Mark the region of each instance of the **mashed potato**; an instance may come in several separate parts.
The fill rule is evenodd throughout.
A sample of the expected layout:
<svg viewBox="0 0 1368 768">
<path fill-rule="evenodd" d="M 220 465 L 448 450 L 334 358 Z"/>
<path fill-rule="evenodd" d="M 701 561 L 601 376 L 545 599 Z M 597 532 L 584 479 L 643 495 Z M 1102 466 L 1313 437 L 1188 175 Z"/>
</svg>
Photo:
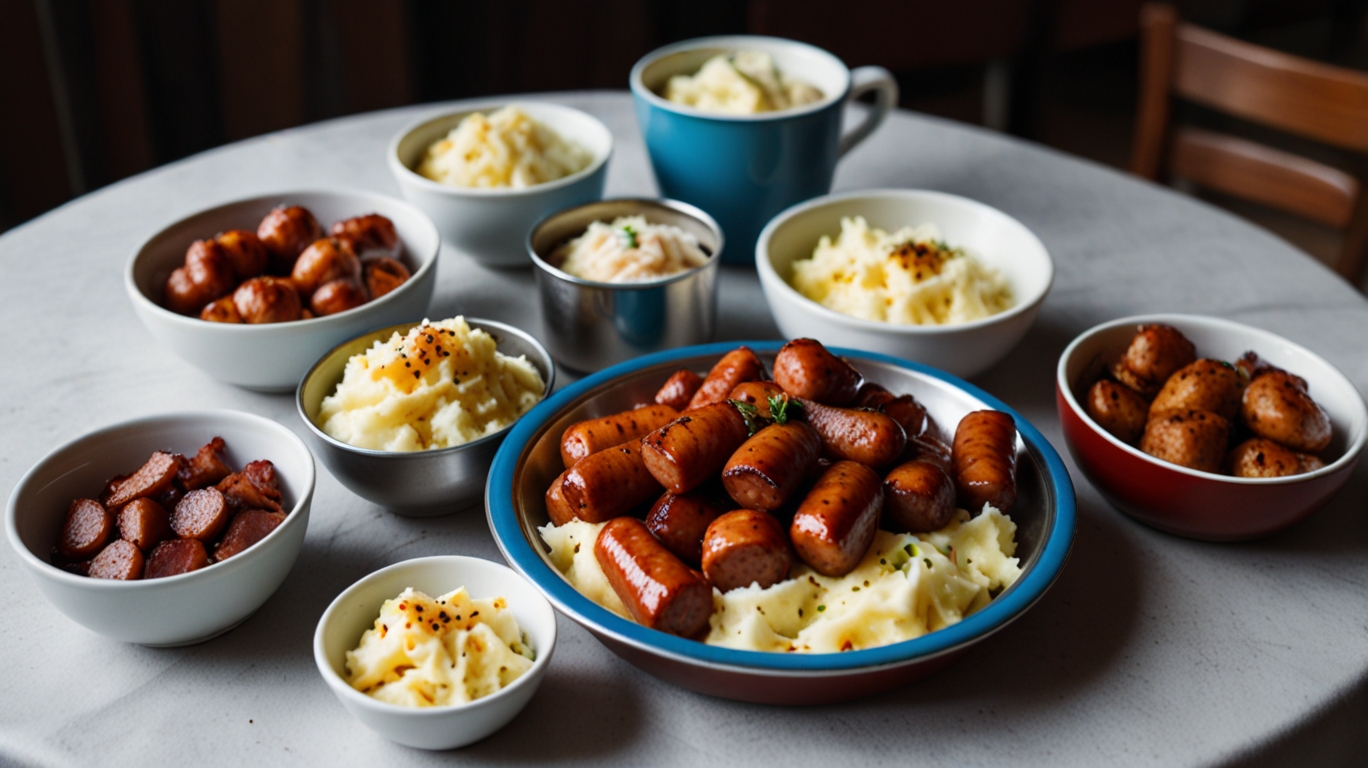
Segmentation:
<svg viewBox="0 0 1368 768">
<path fill-rule="evenodd" d="M 797 562 L 786 580 L 761 590 L 756 584 L 722 593 L 714 589 L 714 608 L 706 644 L 749 650 L 780 652 L 827 653 L 876 647 L 915 638 L 955 623 L 989 603 L 993 595 L 1015 583 L 1022 571 L 1015 555 L 1015 522 L 992 506 L 985 506 L 983 513 L 972 518 L 962 509 L 944 529 L 928 534 L 895 534 L 880 530 L 870 550 L 853 572 L 838 578 L 824 576 Z M 628 613 L 597 562 L 593 546 L 602 525 L 573 521 L 559 527 L 548 524 L 538 530 L 549 547 L 551 562 L 579 592 L 605 608 L 627 619 Z"/>
<path fill-rule="evenodd" d="M 425 320 L 402 337 L 396 332 L 388 341 L 377 341 L 370 349 L 349 359 L 337 391 L 323 400 L 316 421 L 324 432 L 336 439 L 361 448 L 398 452 L 453 447 L 496 433 L 512 424 L 541 400 L 545 384 L 538 370 L 522 356 L 514 358 L 497 352 L 495 340 L 485 331 L 470 328 L 462 316 L 434 323 Z"/>
<path fill-rule="evenodd" d="M 468 116 L 444 138 L 432 144 L 416 170 L 420 175 L 448 186 L 479 188 L 523 188 L 552 181 L 579 172 L 591 164 L 594 156 L 586 149 L 564 139 L 549 127 L 533 119 L 515 106 L 508 106 L 489 114 L 475 113 Z"/>
<path fill-rule="evenodd" d="M 663 95 L 667 100 L 710 112 L 734 114 L 753 114 L 788 109 L 823 100 L 823 93 L 809 83 L 783 75 L 768 54 L 742 51 L 731 55 L 719 55 L 709 59 L 694 76 L 678 75 L 669 78 Z"/>
<path fill-rule="evenodd" d="M 939 242 L 939 232 L 930 224 L 915 228 L 906 227 L 892 234 L 870 227 L 862 217 L 842 219 L 840 236 L 833 242 L 830 237 L 822 236 L 811 259 L 794 261 L 791 282 L 794 288 L 806 297 L 836 311 L 862 319 L 899 324 L 924 325 L 957 324 L 985 318 L 1009 308 L 1013 303 L 1011 288 L 1000 272 L 986 267 L 962 250 Z"/>
<path fill-rule="evenodd" d="M 647 281 L 672 275 L 703 265 L 709 258 L 693 235 L 675 226 L 649 223 L 643 216 L 618 217 L 610 223 L 596 221 L 590 224 L 584 234 L 558 247 L 554 255 L 562 259 L 560 267 L 566 273 L 588 280 L 610 283 L 621 283 Z"/>
<path fill-rule="evenodd" d="M 536 654 L 502 598 L 472 599 L 463 587 L 435 599 L 410 587 L 383 605 L 372 629 L 365 631 L 357 648 L 346 653 L 346 681 L 355 689 L 380 700 L 403 706 L 422 707 L 463 704 L 492 694 L 513 682 L 531 667 Z"/>
</svg>

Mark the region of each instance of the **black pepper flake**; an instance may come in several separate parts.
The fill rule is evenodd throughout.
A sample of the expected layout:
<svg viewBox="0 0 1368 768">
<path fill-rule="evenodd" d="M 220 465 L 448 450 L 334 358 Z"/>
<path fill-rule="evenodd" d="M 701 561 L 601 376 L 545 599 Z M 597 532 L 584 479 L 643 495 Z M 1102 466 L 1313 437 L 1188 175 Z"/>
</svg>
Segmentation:
<svg viewBox="0 0 1368 768">
<path fill-rule="evenodd" d="M 420 377 L 420 373 L 418 371 L 414 371 L 413 374 L 414 378 L 416 379 Z"/>
<path fill-rule="evenodd" d="M 477 610 L 471 613 L 472 618 L 473 618 L 479 615 L 479 611 Z"/>
<path fill-rule="evenodd" d="M 420 605 L 416 606 L 415 605 L 415 610 L 420 613 L 423 612 L 424 608 Z"/>
<path fill-rule="evenodd" d="M 444 610 L 439 613 L 439 618 L 444 621 L 449 620 L 449 617 Z"/>
<path fill-rule="evenodd" d="M 405 363 L 405 367 L 407 368 L 411 368 L 411 363 L 407 361 Z"/>
<path fill-rule="evenodd" d="M 434 632 L 439 631 L 440 627 L 439 623 L 434 621 L 433 623 L 432 621 L 431 627 Z"/>
</svg>

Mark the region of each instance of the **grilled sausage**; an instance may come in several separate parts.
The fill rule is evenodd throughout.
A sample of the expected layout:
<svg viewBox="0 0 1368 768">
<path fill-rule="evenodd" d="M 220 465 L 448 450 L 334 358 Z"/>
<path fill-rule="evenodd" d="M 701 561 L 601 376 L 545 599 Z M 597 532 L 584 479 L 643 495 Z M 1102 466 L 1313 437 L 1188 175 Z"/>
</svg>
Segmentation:
<svg viewBox="0 0 1368 768">
<path fill-rule="evenodd" d="M 576 518 L 574 511 L 563 494 L 563 484 L 565 477 L 569 470 L 567 469 L 555 479 L 545 494 L 545 506 L 548 518 L 554 526 L 560 526 Z"/>
<path fill-rule="evenodd" d="M 1148 418 L 1149 406 L 1142 397 L 1130 388 L 1107 379 L 1099 379 L 1088 391 L 1084 405 L 1086 413 L 1106 431 L 1127 444 L 1134 445 L 1143 433 Z"/>
<path fill-rule="evenodd" d="M 221 245 L 212 240 L 200 240 L 192 243 L 187 252 L 185 260 L 185 268 L 191 282 L 197 286 L 212 300 L 230 294 L 238 282 L 235 275 L 233 263 Z"/>
<path fill-rule="evenodd" d="M 856 407 L 874 409 L 891 417 L 903 427 L 907 439 L 911 440 L 925 433 L 933 427 L 933 422 L 924 406 L 909 394 L 896 396 L 880 385 L 872 382 L 865 382 L 859 389 L 856 400 Z"/>
<path fill-rule="evenodd" d="M 260 223 L 257 230 L 258 237 L 270 255 L 270 269 L 275 274 L 289 274 L 297 257 L 311 244 L 323 237 L 323 230 L 310 211 L 300 206 L 283 206 L 273 209 Z"/>
<path fill-rule="evenodd" d="M 1272 371 L 1259 376 L 1244 390 L 1241 412 L 1244 422 L 1256 435 L 1273 440 L 1295 451 L 1310 453 L 1318 453 L 1328 447 L 1332 436 L 1332 428 L 1327 414 L 1308 394 L 1304 380 L 1283 371 Z"/>
<path fill-rule="evenodd" d="M 1176 328 L 1162 324 L 1141 325 L 1123 356 L 1112 368 L 1112 374 L 1118 381 L 1134 390 L 1148 400 L 1158 393 L 1164 383 L 1173 373 L 1196 360 L 1195 346 Z"/>
<path fill-rule="evenodd" d="M 314 315 L 318 317 L 336 314 L 361 306 L 369 300 L 366 290 L 359 282 L 349 279 L 337 279 L 325 283 L 316 289 L 310 298 L 310 308 Z"/>
<path fill-rule="evenodd" d="M 223 493 L 214 487 L 188 492 L 176 506 L 170 517 L 171 528 L 180 538 L 192 538 L 207 542 L 214 540 L 227 523 L 231 515 L 229 504 Z"/>
<path fill-rule="evenodd" d="M 265 246 L 254 232 L 243 230 L 232 230 L 217 235 L 216 242 L 220 245 L 232 266 L 237 280 L 245 280 L 262 274 L 267 270 L 269 255 Z"/>
<path fill-rule="evenodd" d="M 673 493 L 683 494 L 719 472 L 732 454 L 749 436 L 749 428 L 745 418 L 732 404 L 721 402 L 686 412 L 676 419 L 641 438 L 641 454 L 647 469 L 657 482 Z"/>
<path fill-rule="evenodd" d="M 186 490 L 195 490 L 216 484 L 233 473 L 223 456 L 227 446 L 221 437 L 214 437 L 209 443 L 201 447 L 195 455 L 184 462 L 177 474 L 177 480 L 180 486 Z"/>
<path fill-rule="evenodd" d="M 1233 476 L 1246 478 L 1279 477 L 1295 475 L 1314 471 L 1323 467 L 1324 463 L 1318 457 L 1293 451 L 1271 440 L 1264 438 L 1252 438 L 1243 442 L 1231 451 L 1225 464 Z"/>
<path fill-rule="evenodd" d="M 703 383 L 703 379 L 693 372 L 687 369 L 680 369 L 670 376 L 657 392 L 654 398 L 655 403 L 669 407 L 677 411 L 681 411 L 687 408 L 691 400 Z"/>
<path fill-rule="evenodd" d="M 793 340 L 784 345 L 776 357 L 774 365 L 774 379 L 790 396 L 806 399 L 833 406 L 846 406 L 854 403 L 861 381 L 860 373 L 848 363 L 833 354 L 816 340 L 803 338 Z"/>
<path fill-rule="evenodd" d="M 392 221 L 384 216 L 372 213 L 351 218 L 336 222 L 330 227 L 330 235 L 336 238 L 349 240 L 357 254 L 377 253 L 387 258 L 397 258 L 401 249 L 399 237 Z"/>
<path fill-rule="evenodd" d="M 604 417 L 577 422 L 563 432 L 561 442 L 561 456 L 564 466 L 568 468 L 587 456 L 630 440 L 638 439 L 675 419 L 679 413 L 668 405 L 650 405 Z"/>
<path fill-rule="evenodd" d="M 887 530 L 898 533 L 920 533 L 938 530 L 950 522 L 956 511 L 956 493 L 954 484 L 946 472 L 931 462 L 913 460 L 897 466 L 884 478 L 884 525 Z"/>
<path fill-rule="evenodd" d="M 657 496 L 661 491 L 661 486 L 647 469 L 640 443 L 634 439 L 586 457 L 564 473 L 562 492 L 575 517 L 593 523 L 601 523 L 628 513 L 633 508 Z"/>
<path fill-rule="evenodd" d="M 703 538 L 711 522 L 732 508 L 721 488 L 711 483 L 684 494 L 678 495 L 666 491 L 656 502 L 646 518 L 646 526 L 663 545 L 690 567 L 700 567 L 702 554 Z"/>
<path fill-rule="evenodd" d="M 99 502 L 92 499 L 77 499 L 70 504 L 58 539 L 57 550 L 62 557 L 71 560 L 87 560 L 95 556 L 104 548 L 114 532 L 115 517 Z"/>
<path fill-rule="evenodd" d="M 282 499 L 278 476 L 273 463 L 268 460 L 261 459 L 250 462 L 245 465 L 242 472 L 254 485 L 273 500 L 278 501 Z"/>
<path fill-rule="evenodd" d="M 267 276 L 261 276 L 244 281 L 233 294 L 234 305 L 245 323 L 258 324 L 293 321 L 301 319 L 303 309 L 299 293 L 289 280 Z"/>
<path fill-rule="evenodd" d="M 757 414 L 766 419 L 771 418 L 769 402 L 771 398 L 789 399 L 787 394 L 777 383 L 770 381 L 751 381 L 739 384 L 730 392 L 727 399 L 753 406 L 757 409 Z"/>
<path fill-rule="evenodd" d="M 644 626 L 685 637 L 697 637 L 707 629 L 713 605 L 711 588 L 704 580 L 655 539 L 640 519 L 621 517 L 608 522 L 601 530 L 595 544 L 595 555 L 610 584 L 634 619 Z"/>
<path fill-rule="evenodd" d="M 774 517 L 765 512 L 749 509 L 741 509 L 721 515 L 708 526 L 702 544 L 702 571 L 709 582 L 723 593 L 754 584 L 763 589 L 787 578 L 793 559 L 784 528 Z"/>
<path fill-rule="evenodd" d="M 730 497 L 740 506 L 756 510 L 776 510 L 799 488 L 805 475 L 810 472 L 822 448 L 822 439 L 809 425 L 801 422 L 789 421 L 782 424 L 772 424 L 762 429 L 740 446 L 727 461 L 722 472 L 722 481 Z"/>
<path fill-rule="evenodd" d="M 324 284 L 341 278 L 359 283 L 362 275 L 361 263 L 349 240 L 334 238 L 322 238 L 309 245 L 298 257 L 293 266 L 290 277 L 301 297 L 309 297 Z"/>
<path fill-rule="evenodd" d="M 765 378 L 763 364 L 753 351 L 747 347 L 743 346 L 724 355 L 713 367 L 689 402 L 688 409 L 696 409 L 709 405 L 723 402 L 737 385 L 746 381 L 761 380 Z"/>
<path fill-rule="evenodd" d="M 1235 367 L 1223 361 L 1208 359 L 1200 359 L 1180 369 L 1170 376 L 1150 405 L 1149 414 L 1156 414 L 1176 410 L 1199 409 L 1213 412 L 1232 422 L 1239 411 L 1245 380 Z"/>
<path fill-rule="evenodd" d="M 247 510 L 239 513 L 233 517 L 222 539 L 214 548 L 214 561 L 220 562 L 239 554 L 263 539 L 285 521 L 286 515 L 282 513 L 263 510 Z"/>
<path fill-rule="evenodd" d="M 163 304 L 168 309 L 179 314 L 197 317 L 205 306 L 215 299 L 211 286 L 199 285 L 192 280 L 188 268 L 182 266 L 172 271 L 164 287 Z"/>
<path fill-rule="evenodd" d="M 283 511 L 281 506 L 282 494 L 273 482 L 263 482 L 261 469 L 253 472 L 248 471 L 252 463 L 241 472 L 231 474 L 216 485 L 215 489 L 223 495 L 234 512 L 252 509 L 262 509 L 275 512 Z"/>
<path fill-rule="evenodd" d="M 146 563 L 144 578 L 148 579 L 169 577 L 197 570 L 210 564 L 204 544 L 196 539 L 175 539 L 160 543 L 151 553 Z"/>
<path fill-rule="evenodd" d="M 170 490 L 184 459 L 180 455 L 159 451 L 153 454 L 144 465 L 127 478 L 119 482 L 105 503 L 106 507 L 113 509 L 139 498 L 160 496 Z"/>
<path fill-rule="evenodd" d="M 1204 410 L 1190 409 L 1154 415 L 1149 420 L 1139 446 L 1140 451 L 1165 461 L 1193 469 L 1215 473 L 1219 471 L 1225 458 L 1231 430 L 1229 422 L 1217 414 Z"/>
<path fill-rule="evenodd" d="M 396 289 L 409 279 L 411 275 L 407 267 L 397 259 L 386 257 L 373 257 L 362 260 L 362 268 L 364 285 L 372 299 L 377 299 Z"/>
<path fill-rule="evenodd" d="M 172 537 L 168 512 L 160 503 L 148 498 L 141 498 L 133 501 L 119 509 L 117 516 L 120 537 L 132 543 L 145 553 L 159 542 Z"/>
<path fill-rule="evenodd" d="M 872 467 L 888 466 L 898 459 L 906 445 L 906 437 L 902 427 L 889 416 L 873 411 L 828 406 L 800 397 L 803 417 L 821 437 L 825 453 L 832 459 L 857 461 Z"/>
<path fill-rule="evenodd" d="M 209 322 L 215 322 L 235 324 L 240 324 L 244 322 L 237 310 L 232 296 L 224 296 L 205 305 L 199 313 L 199 319 Z"/>
<path fill-rule="evenodd" d="M 790 538 L 798 557 L 818 572 L 828 576 L 842 577 L 857 566 L 873 542 L 884 500 L 882 480 L 870 467 L 851 461 L 841 461 L 834 464 L 821 476 L 795 512 L 790 528 Z"/>
<path fill-rule="evenodd" d="M 918 437 L 909 439 L 905 455 L 908 460 L 919 460 L 933 464 L 950 476 L 953 472 L 952 447 L 932 432 L 929 431 Z"/>
<path fill-rule="evenodd" d="M 1016 429 L 1012 416 L 999 411 L 988 410 L 973 412 L 962 418 L 957 427 L 952 446 L 952 457 L 958 504 L 976 516 L 986 503 L 992 505 L 1004 514 L 1009 512 L 1016 499 Z"/>
<path fill-rule="evenodd" d="M 88 577 L 121 580 L 134 580 L 142 578 L 144 567 L 144 557 L 141 551 L 132 543 L 122 539 L 116 539 L 104 547 L 91 562 L 87 573 Z"/>
</svg>

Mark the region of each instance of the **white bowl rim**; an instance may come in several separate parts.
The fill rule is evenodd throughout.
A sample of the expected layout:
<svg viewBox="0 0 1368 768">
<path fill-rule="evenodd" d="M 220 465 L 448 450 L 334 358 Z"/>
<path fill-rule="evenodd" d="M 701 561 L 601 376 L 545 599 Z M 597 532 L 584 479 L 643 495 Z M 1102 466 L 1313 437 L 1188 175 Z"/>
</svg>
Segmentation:
<svg viewBox="0 0 1368 768">
<path fill-rule="evenodd" d="M 1002 211 L 979 201 L 950 193 L 927 189 L 893 188 L 856 190 L 826 195 L 797 204 L 781 212 L 768 222 L 759 236 L 756 246 L 756 264 L 762 283 L 774 285 L 776 289 L 797 299 L 802 308 L 828 321 L 867 331 L 888 335 L 929 336 L 947 335 L 1001 324 L 1036 310 L 1050 292 L 1054 277 L 1054 266 L 1048 250 L 1038 236 L 1018 220 Z M 1014 306 L 985 318 L 957 324 L 937 325 L 909 325 L 867 320 L 832 310 L 804 296 L 776 272 L 770 259 L 769 242 L 774 232 L 788 221 L 831 204 L 863 198 L 899 198 L 912 201 L 935 200 L 976 208 L 1003 219 L 1010 225 L 1017 227 L 1044 255 L 1045 274 L 1042 286 L 1034 295 L 1020 298 Z"/>
<path fill-rule="evenodd" d="M 301 189 L 270 193 L 234 199 L 192 212 L 162 227 L 139 244 L 125 268 L 124 280 L 126 291 L 135 304 L 171 322 L 212 333 L 264 333 L 268 329 L 315 327 L 332 324 L 341 324 L 363 312 L 395 301 L 435 269 L 440 256 L 441 238 L 436 226 L 427 215 L 412 204 L 398 198 L 358 189 L 342 188 L 338 189 Z M 162 306 L 143 293 L 136 283 L 135 269 L 150 243 L 167 231 L 192 218 L 212 213 L 220 209 L 247 203 L 272 200 L 288 201 L 292 197 L 307 195 L 324 195 L 338 197 L 355 197 L 381 201 L 404 208 L 426 227 L 436 247 L 431 254 L 403 284 L 385 295 L 348 310 L 334 314 L 285 322 L 256 324 L 211 322 L 174 312 Z"/>
<path fill-rule="evenodd" d="M 1368 408 L 1360 395 L 1353 401 L 1357 407 L 1353 410 L 1350 427 L 1351 433 L 1357 431 L 1357 436 L 1337 460 L 1312 472 L 1273 478 L 1244 478 L 1196 470 L 1159 459 L 1123 442 L 1098 425 L 1076 399 L 1066 375 L 1066 367 L 1081 345 L 1097 335 L 1121 326 L 1161 323 L 1178 327 L 1182 324 L 1201 325 L 1225 331 L 1236 331 L 1266 337 L 1270 343 L 1284 344 L 1321 363 L 1338 379 L 1337 383 L 1358 394 L 1357 388 L 1338 368 L 1317 354 L 1296 343 L 1263 329 L 1218 317 L 1177 313 L 1136 315 L 1105 322 L 1087 329 L 1073 340 L 1060 356 L 1056 369 L 1056 385 L 1070 408 L 1092 429 L 1104 439 L 1129 454 L 1155 466 L 1193 477 L 1251 486 L 1290 485 L 1336 473 L 1355 461 L 1368 439 Z"/>
<path fill-rule="evenodd" d="M 321 676 L 336 693 L 351 702 L 384 714 L 398 714 L 418 718 L 439 719 L 457 712 L 465 712 L 491 706 L 540 676 L 552 657 L 558 637 L 555 611 L 548 600 L 526 577 L 504 564 L 478 557 L 462 555 L 434 555 L 400 561 L 365 575 L 339 593 L 321 615 L 313 636 L 313 656 Z M 379 700 L 356 690 L 337 674 L 326 657 L 325 636 L 327 627 L 342 603 L 364 585 L 395 572 L 442 562 L 463 565 L 472 561 L 505 571 L 505 575 L 525 583 L 530 594 L 536 596 L 535 609 L 551 613 L 547 642 L 538 644 L 532 666 L 510 684 L 489 695 L 470 702 L 421 708 L 408 707 Z"/>
<path fill-rule="evenodd" d="M 458 198 L 488 199 L 526 197 L 570 186 L 594 174 L 608 162 L 615 150 L 615 142 L 611 132 L 603 122 L 589 113 L 561 104 L 531 99 L 506 99 L 501 101 L 481 102 L 474 106 L 432 114 L 408 123 L 390 141 L 386 151 L 387 164 L 394 175 L 425 190 Z M 401 161 L 398 154 L 399 145 L 417 130 L 431 123 L 455 117 L 464 117 L 477 112 L 488 113 L 507 106 L 529 106 L 540 109 L 573 113 L 589 119 L 607 138 L 607 149 L 601 153 L 593 152 L 594 158 L 589 165 L 577 172 L 554 180 L 521 188 L 486 188 L 449 186 L 424 177 Z M 557 126 L 547 124 L 553 130 Z"/>
<path fill-rule="evenodd" d="M 316 481 L 316 468 L 313 456 L 301 438 L 280 423 L 249 412 L 226 409 L 158 413 L 110 424 L 66 441 L 49 451 L 26 471 L 11 494 L 5 513 L 6 532 L 12 547 L 29 567 L 37 569 L 45 577 L 65 584 L 89 589 L 109 591 L 149 589 L 171 584 L 186 583 L 209 578 L 224 571 L 243 566 L 256 558 L 248 555 L 262 552 L 258 547 L 280 537 L 287 526 L 298 524 L 301 510 L 311 503 Z M 60 453 L 88 441 L 140 426 L 222 418 L 238 419 L 267 430 L 309 457 L 307 477 L 301 479 L 294 506 L 289 511 L 284 522 L 262 539 L 238 555 L 190 572 L 154 579 L 121 580 L 94 578 L 69 572 L 44 560 L 25 546 L 19 535 L 17 525 L 17 501 L 26 489 L 34 473 Z M 289 478 L 293 485 L 297 478 Z"/>
</svg>

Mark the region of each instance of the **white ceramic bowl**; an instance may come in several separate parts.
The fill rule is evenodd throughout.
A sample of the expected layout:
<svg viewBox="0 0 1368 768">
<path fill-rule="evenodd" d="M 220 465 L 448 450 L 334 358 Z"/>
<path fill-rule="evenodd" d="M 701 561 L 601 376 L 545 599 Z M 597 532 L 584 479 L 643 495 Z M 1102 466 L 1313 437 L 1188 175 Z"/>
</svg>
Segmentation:
<svg viewBox="0 0 1368 768">
<path fill-rule="evenodd" d="M 526 188 L 475 189 L 443 185 L 414 172 L 430 145 L 448 135 L 465 117 L 475 112 L 491 113 L 509 103 L 496 103 L 427 118 L 407 127 L 392 140 L 387 151 L 387 162 L 405 198 L 432 218 L 445 242 L 480 263 L 498 267 L 531 266 L 525 242 L 533 225 L 552 212 L 602 199 L 607 165 L 613 146 L 612 134 L 599 120 L 579 110 L 550 103 L 523 101 L 512 103 L 565 139 L 583 146 L 594 156 L 587 168 L 564 178 Z"/>
<path fill-rule="evenodd" d="M 434 224 L 419 210 L 395 198 L 363 192 L 287 191 L 240 200 L 211 208 L 178 221 L 152 236 L 137 251 L 126 268 L 125 286 L 137 314 L 157 341 L 184 359 L 226 383 L 263 391 L 293 391 L 312 363 L 337 344 L 375 328 L 421 317 L 427 310 L 435 287 L 440 240 Z M 168 275 L 182 264 L 190 243 L 234 228 L 255 231 L 262 218 L 279 204 L 300 205 L 310 209 L 325 230 L 335 221 L 374 212 L 392 219 L 403 245 L 403 259 L 413 276 L 393 292 L 344 313 L 294 322 L 254 325 L 215 323 L 181 315 L 162 307 L 159 301 Z"/>
<path fill-rule="evenodd" d="M 423 749 L 449 749 L 470 744 L 494 733 L 514 718 L 528 703 L 540 684 L 554 652 L 557 634 L 555 614 L 547 600 L 526 579 L 501 564 L 473 557 L 437 556 L 407 560 L 387 567 L 366 576 L 341 593 L 324 612 L 314 635 L 314 656 L 319 672 L 346 709 L 366 726 L 394 742 Z M 518 624 L 530 639 L 537 656 L 531 668 L 508 686 L 491 695 L 463 705 L 423 708 L 410 708 L 376 700 L 350 687 L 344 680 L 346 651 L 356 648 L 364 631 L 372 627 L 384 602 L 411 587 L 435 597 L 463 586 L 473 598 L 504 597 Z"/>
<path fill-rule="evenodd" d="M 770 221 L 761 234 L 756 247 L 756 262 L 761 285 L 782 336 L 819 338 L 828 345 L 865 349 L 923 363 L 962 377 L 976 376 L 1002 359 L 1027 333 L 1053 281 L 1053 264 L 1042 242 L 1020 222 L 985 204 L 959 196 L 927 190 L 883 189 L 829 195 L 789 208 Z M 838 236 L 842 217 L 864 216 L 870 226 L 891 232 L 907 226 L 935 223 L 947 243 L 964 248 L 986 266 L 1000 271 L 1010 284 L 1016 303 L 1005 311 L 985 319 L 956 325 L 936 326 L 897 325 L 860 319 L 831 310 L 801 295 L 788 282 L 794 261 L 809 258 L 822 235 Z"/>
<path fill-rule="evenodd" d="M 20 561 L 48 600 L 68 617 L 91 630 L 119 640 L 151 646 L 187 645 L 210 639 L 237 626 L 261 606 L 283 582 L 299 554 L 306 531 L 315 481 L 314 461 L 306 446 L 291 430 L 269 419 L 235 410 L 173 413 L 142 418 L 99 429 L 56 448 L 26 473 L 11 494 L 5 516 L 6 534 Z M 232 558 L 186 574 L 152 580 L 116 581 L 79 576 L 51 565 L 46 558 L 57 539 L 71 500 L 97 495 L 109 478 L 138 468 L 156 449 L 192 453 L 217 435 L 225 440 L 229 464 L 238 469 L 251 460 L 270 459 L 276 466 L 288 510 L 286 520 L 260 542 Z"/>
</svg>

